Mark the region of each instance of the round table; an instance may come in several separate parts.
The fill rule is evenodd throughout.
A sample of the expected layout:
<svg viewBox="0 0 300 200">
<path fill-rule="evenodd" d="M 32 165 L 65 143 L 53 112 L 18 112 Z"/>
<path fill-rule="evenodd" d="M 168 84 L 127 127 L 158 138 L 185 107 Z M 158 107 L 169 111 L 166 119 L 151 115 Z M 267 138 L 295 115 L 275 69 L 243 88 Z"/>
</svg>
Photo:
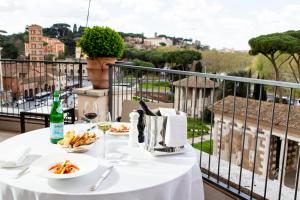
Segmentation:
<svg viewBox="0 0 300 200">
<path fill-rule="evenodd" d="M 154 157 L 147 152 L 140 148 L 132 149 L 126 158 L 127 164 L 116 165 L 110 175 L 100 186 L 96 191 L 92 192 L 88 188 L 102 175 L 106 168 L 101 166 L 96 170 L 91 173 L 84 176 L 71 179 L 61 180 L 51 180 L 38 176 L 31 171 L 18 179 L 16 179 L 11 176 L 17 169 L 0 169 L 0 199 L 7 200 L 75 200 L 83 199 L 88 200 L 176 200 L 204 200 L 204 195 L 203 186 L 201 173 L 198 164 L 196 151 L 188 144 L 184 154 Z M 31 148 L 31 155 L 40 156 L 57 153 L 66 153 L 63 149 L 57 145 L 49 143 L 49 129 L 45 128 L 25 133 L 11 138 L 0 143 L 0 153 L 8 153 L 11 148 L 22 145 L 29 145 Z M 127 137 L 121 136 L 106 136 L 107 147 L 116 151 L 126 148 L 127 142 Z M 92 150 L 85 153 L 92 156 L 98 156 L 101 142 L 98 142 Z M 84 130 L 87 125 L 70 125 L 65 127 L 65 131 L 72 128 Z"/>
</svg>

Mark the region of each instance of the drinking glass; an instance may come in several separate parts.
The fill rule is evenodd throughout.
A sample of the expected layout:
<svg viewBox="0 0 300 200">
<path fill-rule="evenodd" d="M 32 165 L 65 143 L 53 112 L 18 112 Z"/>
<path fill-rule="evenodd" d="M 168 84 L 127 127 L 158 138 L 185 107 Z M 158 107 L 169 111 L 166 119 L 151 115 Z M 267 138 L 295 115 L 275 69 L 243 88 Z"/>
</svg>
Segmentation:
<svg viewBox="0 0 300 200">
<path fill-rule="evenodd" d="M 112 125 L 111 120 L 111 116 L 110 112 L 105 112 L 103 115 L 103 119 L 104 121 L 99 122 L 97 125 L 99 130 L 101 130 L 103 134 L 103 139 L 102 137 L 103 143 L 103 156 L 102 156 L 105 160 L 106 158 L 106 132 L 110 129 Z"/>
<path fill-rule="evenodd" d="M 99 108 L 97 102 L 84 102 L 83 112 L 84 116 L 84 120 L 88 122 L 89 123 L 90 123 L 97 118 L 97 117 L 99 113 Z"/>
</svg>

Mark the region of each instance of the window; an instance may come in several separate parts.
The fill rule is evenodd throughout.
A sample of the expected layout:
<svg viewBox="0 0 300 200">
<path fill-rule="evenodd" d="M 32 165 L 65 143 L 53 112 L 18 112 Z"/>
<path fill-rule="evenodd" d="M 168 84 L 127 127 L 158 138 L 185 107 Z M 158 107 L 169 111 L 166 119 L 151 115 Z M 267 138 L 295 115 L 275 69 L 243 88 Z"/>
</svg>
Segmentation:
<svg viewBox="0 0 300 200">
<path fill-rule="evenodd" d="M 19 73 L 19 78 L 25 78 L 26 77 L 26 73 Z"/>
<path fill-rule="evenodd" d="M 36 48 L 36 44 L 32 44 L 31 47 L 32 48 Z"/>
<path fill-rule="evenodd" d="M 34 41 L 37 39 L 35 37 L 31 37 L 31 40 Z"/>
<path fill-rule="evenodd" d="M 36 51 L 34 50 L 32 50 L 32 55 L 36 55 Z"/>
</svg>

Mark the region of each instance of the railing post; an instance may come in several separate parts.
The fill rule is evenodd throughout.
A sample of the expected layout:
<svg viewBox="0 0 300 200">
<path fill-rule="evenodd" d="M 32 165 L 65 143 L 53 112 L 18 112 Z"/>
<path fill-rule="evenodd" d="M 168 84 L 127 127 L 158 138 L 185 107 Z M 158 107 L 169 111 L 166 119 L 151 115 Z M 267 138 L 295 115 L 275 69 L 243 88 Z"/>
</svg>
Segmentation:
<svg viewBox="0 0 300 200">
<path fill-rule="evenodd" d="M 112 112 L 113 98 L 113 65 L 111 64 L 109 64 L 109 93 L 108 91 L 109 97 L 109 111 L 111 114 L 112 116 Z"/>
<path fill-rule="evenodd" d="M 82 63 L 79 63 L 79 69 L 78 74 L 79 72 L 79 79 L 78 77 L 79 81 L 79 87 L 82 88 L 83 77 L 82 70 Z"/>
</svg>

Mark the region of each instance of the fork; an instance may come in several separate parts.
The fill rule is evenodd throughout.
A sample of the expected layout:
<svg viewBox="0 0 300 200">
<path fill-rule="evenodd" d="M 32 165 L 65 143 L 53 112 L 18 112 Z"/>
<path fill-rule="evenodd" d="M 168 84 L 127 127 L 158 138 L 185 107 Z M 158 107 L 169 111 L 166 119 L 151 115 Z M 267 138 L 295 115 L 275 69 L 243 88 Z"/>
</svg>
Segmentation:
<svg viewBox="0 0 300 200">
<path fill-rule="evenodd" d="M 111 173 L 114 166 L 112 164 L 103 174 L 97 181 L 95 184 L 90 187 L 90 191 L 95 191 L 99 186 L 110 174 Z"/>
</svg>

